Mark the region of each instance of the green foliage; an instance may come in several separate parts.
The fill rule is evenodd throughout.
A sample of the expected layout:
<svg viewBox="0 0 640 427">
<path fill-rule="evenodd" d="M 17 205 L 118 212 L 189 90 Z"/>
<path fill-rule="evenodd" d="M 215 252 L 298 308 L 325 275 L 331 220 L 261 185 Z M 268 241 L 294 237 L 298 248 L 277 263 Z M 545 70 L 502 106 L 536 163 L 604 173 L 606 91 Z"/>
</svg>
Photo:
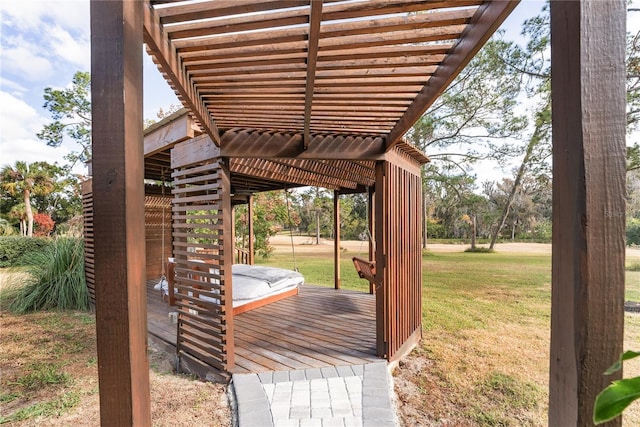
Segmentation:
<svg viewBox="0 0 640 427">
<path fill-rule="evenodd" d="M 9 281 L 11 291 L 8 298 L 11 302 L 9 307 L 13 312 L 22 313 L 38 310 L 47 310 L 51 309 L 66 310 L 70 309 L 87 310 L 89 306 L 89 296 L 85 281 L 83 240 L 71 238 L 58 238 L 42 251 L 31 252 L 25 256 L 25 262 L 29 263 L 25 271 L 29 275 L 24 286 L 16 281 L 22 282 L 19 278 Z"/>
<path fill-rule="evenodd" d="M 33 253 L 40 252 L 47 248 L 51 244 L 50 240 L 42 238 L 30 238 L 22 236 L 0 236 L 0 268 L 24 266 L 28 264 Z"/>
<path fill-rule="evenodd" d="M 269 244 L 269 238 L 282 230 L 284 226 L 289 227 L 296 227 L 300 221 L 299 217 L 295 211 L 291 209 L 287 210 L 287 197 L 284 191 L 274 191 L 255 194 L 253 200 L 254 249 L 256 254 L 264 258 L 269 257 L 273 249 Z M 248 211 L 246 205 L 240 205 L 235 207 L 236 233 L 236 247 L 241 248 L 246 248 L 248 244 Z"/>
<path fill-rule="evenodd" d="M 9 416 L 0 416 L 0 424 L 21 421 L 37 417 L 46 417 L 59 416 L 65 412 L 77 406 L 80 401 L 80 397 L 79 393 L 71 391 L 63 394 L 61 397 L 50 401 L 39 402 L 22 409 Z"/>
<path fill-rule="evenodd" d="M 15 382 L 28 390 L 35 390 L 50 384 L 61 384 L 68 385 L 71 381 L 70 376 L 66 373 L 61 371 L 58 366 L 48 363 L 39 363 L 33 365 L 27 374 L 17 379 Z"/>
<path fill-rule="evenodd" d="M 16 211 L 16 206 L 12 206 L 10 217 L 17 217 L 20 222 L 20 228 L 23 235 L 32 236 L 33 226 L 33 213 L 31 201 L 31 197 L 37 195 L 45 195 L 50 193 L 55 189 L 54 182 L 55 182 L 54 167 L 45 162 L 36 162 L 29 164 L 22 161 L 17 161 L 14 166 L 8 165 L 3 166 L 0 172 L 0 185 L 6 198 L 8 196 L 15 198 L 13 205 L 18 205 L 22 202 L 25 210 Z"/>
<path fill-rule="evenodd" d="M 627 221 L 626 228 L 626 241 L 627 245 L 640 245 L 640 218 L 631 218 Z"/>
<path fill-rule="evenodd" d="M 0 236 L 8 236 L 16 234 L 16 230 L 7 219 L 1 218 L 0 219 Z"/>
<path fill-rule="evenodd" d="M 89 99 L 91 86 L 90 73 L 77 71 L 74 75 L 71 88 L 59 89 L 45 88 L 44 97 L 45 101 L 44 106 L 52 115 L 53 121 L 45 126 L 37 136 L 52 147 L 59 147 L 66 136 L 74 140 L 80 145 L 80 151 L 75 151 L 65 157 L 74 165 L 77 161 L 86 162 L 91 159 L 91 103 Z"/>
<path fill-rule="evenodd" d="M 640 376 L 631 378 L 614 381 L 601 392 L 597 395 L 594 405 L 594 421 L 595 425 L 604 423 L 618 417 L 631 403 L 640 398 Z M 640 356 L 640 352 L 627 351 L 621 355 L 620 359 L 605 372 L 605 375 L 609 375 L 622 369 L 623 362 Z"/>
</svg>

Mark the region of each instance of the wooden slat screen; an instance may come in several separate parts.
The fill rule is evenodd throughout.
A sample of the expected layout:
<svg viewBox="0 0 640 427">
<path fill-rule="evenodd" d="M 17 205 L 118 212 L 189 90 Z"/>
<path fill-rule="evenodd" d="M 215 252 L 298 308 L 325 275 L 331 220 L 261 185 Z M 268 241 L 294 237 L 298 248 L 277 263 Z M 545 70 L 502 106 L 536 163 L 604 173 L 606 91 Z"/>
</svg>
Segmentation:
<svg viewBox="0 0 640 427">
<path fill-rule="evenodd" d="M 378 182 L 376 188 L 377 221 L 376 228 L 378 247 L 376 258 L 376 281 L 382 291 L 378 293 L 378 317 L 382 316 L 378 325 L 378 333 L 383 333 L 384 339 L 383 348 L 379 344 L 378 352 L 383 353 L 389 361 L 401 356 L 405 350 L 416 342 L 421 333 L 421 316 L 422 262 L 420 236 L 421 218 L 421 180 L 419 166 L 406 154 L 397 151 L 393 161 L 379 162 L 378 167 Z"/>
<path fill-rule="evenodd" d="M 163 263 L 167 263 L 167 258 L 172 256 L 171 229 L 171 195 L 165 196 L 145 196 L 145 229 L 146 251 L 146 269 L 147 279 L 158 279 L 163 273 Z"/>
<path fill-rule="evenodd" d="M 82 183 L 83 227 L 84 247 L 85 269 L 85 276 L 86 282 L 89 292 L 91 308 L 95 308 L 95 286 L 94 263 L 94 244 L 93 221 L 93 203 L 92 182 L 89 180 Z"/>
<path fill-rule="evenodd" d="M 219 160 L 208 164 L 178 168 L 172 174 L 174 181 L 172 214 L 173 218 L 173 243 L 175 262 L 176 304 L 179 314 L 177 344 L 178 357 L 199 364 L 203 363 L 222 372 L 229 371 L 233 364 L 233 334 L 232 330 L 231 279 L 232 253 L 225 254 L 225 232 L 230 228 L 230 197 L 228 193 L 228 170 Z"/>
</svg>

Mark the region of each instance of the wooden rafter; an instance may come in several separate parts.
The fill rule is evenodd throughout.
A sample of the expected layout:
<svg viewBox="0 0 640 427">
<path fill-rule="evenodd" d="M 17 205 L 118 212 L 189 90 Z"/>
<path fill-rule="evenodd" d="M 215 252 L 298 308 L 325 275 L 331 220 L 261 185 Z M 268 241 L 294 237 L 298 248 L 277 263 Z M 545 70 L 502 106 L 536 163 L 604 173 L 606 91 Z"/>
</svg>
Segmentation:
<svg viewBox="0 0 640 427">
<path fill-rule="evenodd" d="M 181 64 L 174 47 L 166 37 L 152 6 L 149 4 L 149 0 L 145 0 L 144 15 L 144 41 L 147 45 L 148 49 L 154 54 L 154 58 L 159 62 L 163 70 L 171 81 L 175 90 L 179 92 L 183 101 L 195 116 L 205 132 L 217 143 L 219 143 L 220 137 L 218 129 L 214 121 L 208 113 L 206 108 L 200 99 L 196 91 L 183 73 Z"/>
<path fill-rule="evenodd" d="M 319 41 L 323 3 L 322 1 L 312 1 L 310 9 L 309 22 L 308 50 L 307 55 L 307 69 L 305 95 L 304 124 L 303 148 L 307 149 L 310 137 L 310 129 L 311 115 L 313 99 Z"/>
<path fill-rule="evenodd" d="M 515 7 L 518 1 L 494 1 L 483 4 L 467 29 L 461 34 L 460 41 L 452 50 L 429 81 L 415 98 L 413 102 L 387 136 L 387 149 L 391 149 L 432 104 L 474 56 Z"/>
</svg>

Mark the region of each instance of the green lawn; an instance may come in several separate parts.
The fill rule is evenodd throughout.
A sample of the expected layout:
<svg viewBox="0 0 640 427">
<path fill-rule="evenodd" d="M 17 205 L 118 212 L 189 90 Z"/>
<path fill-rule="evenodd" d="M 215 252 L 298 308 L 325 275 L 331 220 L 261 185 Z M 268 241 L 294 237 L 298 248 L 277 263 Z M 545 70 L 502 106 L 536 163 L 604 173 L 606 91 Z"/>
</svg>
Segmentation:
<svg viewBox="0 0 640 427">
<path fill-rule="evenodd" d="M 550 255 L 502 253 L 424 253 L 423 260 L 423 339 L 420 346 L 396 372 L 398 382 L 407 392 L 397 389 L 401 400 L 410 401 L 412 415 L 402 414 L 404 421 L 410 425 L 425 421 L 425 417 L 437 425 L 445 420 L 456 425 L 504 426 L 546 425 L 550 321 L 550 293 L 551 259 Z M 308 283 L 333 286 L 333 259 L 331 253 L 313 254 L 305 253 L 296 256 L 297 265 Z M 358 278 L 351 261 L 352 255 L 366 256 L 362 253 L 342 252 L 341 257 L 342 287 L 368 291 L 368 282 Z M 626 271 L 626 299 L 640 300 L 640 272 Z M 637 342 L 640 335 L 640 316 L 627 314 L 626 331 L 626 344 Z M 268 259 L 257 262 L 289 268 L 293 267 L 291 254 L 277 254 Z M 636 423 L 640 417 L 634 413 L 625 422 Z M 416 370 L 410 372 L 410 366 L 419 366 Z"/>
</svg>

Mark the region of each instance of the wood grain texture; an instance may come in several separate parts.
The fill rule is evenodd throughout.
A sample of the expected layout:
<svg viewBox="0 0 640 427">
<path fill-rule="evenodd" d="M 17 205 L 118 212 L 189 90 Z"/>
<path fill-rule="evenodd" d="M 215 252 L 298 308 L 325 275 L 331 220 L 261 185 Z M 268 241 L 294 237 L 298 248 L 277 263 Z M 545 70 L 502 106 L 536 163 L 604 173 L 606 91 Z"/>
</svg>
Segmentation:
<svg viewBox="0 0 640 427">
<path fill-rule="evenodd" d="M 376 240 L 375 271 L 375 286 L 377 310 L 377 355 L 392 361 L 401 357 L 413 348 L 420 336 L 422 315 L 422 256 L 420 240 L 421 220 L 421 181 L 419 163 L 408 155 L 395 148 L 384 162 L 378 162 L 376 167 L 375 232 Z"/>
<path fill-rule="evenodd" d="M 340 223 L 341 225 L 340 212 L 340 194 L 338 191 L 334 191 L 333 199 L 334 225 L 334 285 L 335 289 L 340 289 L 341 283 L 340 258 L 341 250 Z"/>
<path fill-rule="evenodd" d="M 299 294 L 235 316 L 235 363 L 233 373 L 262 372 L 279 369 L 306 368 L 366 363 L 381 360 L 375 357 L 375 302 L 373 296 L 365 293 L 304 284 L 299 290 Z M 158 291 L 152 289 L 156 281 L 147 281 L 148 291 L 149 333 L 175 350 L 176 340 L 176 325 L 171 322 L 168 314 L 176 309 L 162 302 Z M 214 371 L 202 369 L 203 376 Z"/>
<path fill-rule="evenodd" d="M 113 1 L 92 1 L 91 6 L 91 59 L 93 120 L 92 125 L 93 159 L 93 203 L 97 341 L 101 426 L 150 426 L 150 403 L 145 277 L 145 259 L 142 106 L 142 26 L 143 4 L 139 2 Z"/>
<path fill-rule="evenodd" d="M 624 314 L 625 141 L 625 2 L 588 0 L 579 2 L 552 1 L 551 5 L 552 45 L 553 174 L 553 250 L 549 425 L 591 425 L 593 404 L 596 394 L 620 374 L 604 377 L 603 372 L 618 358 L 622 350 Z M 619 418 L 608 425 L 621 425 Z"/>
</svg>

